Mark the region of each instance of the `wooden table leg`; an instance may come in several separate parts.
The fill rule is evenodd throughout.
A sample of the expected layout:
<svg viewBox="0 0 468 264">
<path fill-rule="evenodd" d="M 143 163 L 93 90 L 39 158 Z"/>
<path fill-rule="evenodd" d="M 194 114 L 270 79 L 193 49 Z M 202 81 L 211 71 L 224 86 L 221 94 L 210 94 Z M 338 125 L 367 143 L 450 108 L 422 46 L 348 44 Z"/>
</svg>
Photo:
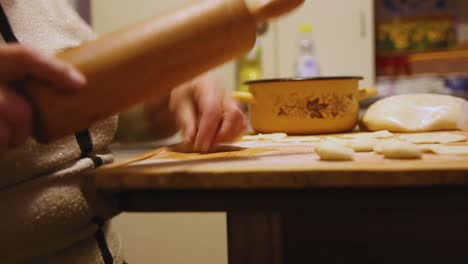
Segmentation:
<svg viewBox="0 0 468 264">
<path fill-rule="evenodd" d="M 279 212 L 237 212 L 229 211 L 227 215 L 228 241 L 228 248 L 229 264 L 283 264 L 283 246 L 282 241 L 281 218 Z"/>
</svg>

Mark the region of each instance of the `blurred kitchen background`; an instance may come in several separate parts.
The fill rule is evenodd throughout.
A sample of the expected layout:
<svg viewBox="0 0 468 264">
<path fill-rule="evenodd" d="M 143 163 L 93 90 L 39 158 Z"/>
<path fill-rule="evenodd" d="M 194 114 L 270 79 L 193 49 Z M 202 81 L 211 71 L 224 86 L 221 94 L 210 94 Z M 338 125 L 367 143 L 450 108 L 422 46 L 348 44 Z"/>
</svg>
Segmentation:
<svg viewBox="0 0 468 264">
<path fill-rule="evenodd" d="M 298 11 L 283 19 L 259 27 L 259 36 L 255 48 L 243 58 L 219 68 L 215 71 L 231 90 L 246 89 L 242 82 L 249 79 L 304 76 L 316 76 L 355 75 L 364 77 L 362 87 L 373 86 L 378 88 L 381 96 L 413 92 L 426 92 L 450 94 L 467 98 L 468 88 L 468 1 L 458 0 L 306 0 L 305 5 Z M 123 235 L 129 263 L 163 263 L 170 264 L 189 263 L 218 264 L 227 263 L 225 214 L 122 214 L 116 221 Z M 187 0 L 160 1 L 156 0 L 76 0 L 72 2 L 99 35 L 118 29 L 142 19 L 153 16 L 184 4 Z M 126 141 L 146 138 L 144 121 L 135 118 L 138 107 L 124 115 L 119 139 Z M 124 153 L 117 151 L 120 159 L 132 154 L 130 150 Z M 363 103 L 364 107 L 376 99 Z"/>
</svg>

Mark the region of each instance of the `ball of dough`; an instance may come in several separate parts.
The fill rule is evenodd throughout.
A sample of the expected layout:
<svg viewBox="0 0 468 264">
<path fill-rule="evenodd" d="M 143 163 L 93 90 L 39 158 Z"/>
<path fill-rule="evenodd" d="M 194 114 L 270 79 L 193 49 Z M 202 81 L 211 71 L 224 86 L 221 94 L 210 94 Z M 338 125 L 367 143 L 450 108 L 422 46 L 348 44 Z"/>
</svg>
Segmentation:
<svg viewBox="0 0 468 264">
<path fill-rule="evenodd" d="M 399 95 L 390 97 L 380 100 L 369 107 L 363 117 L 363 125 L 371 131 L 386 130 L 394 132 L 421 132 L 447 130 L 461 130 L 468 131 L 468 102 L 461 98 L 446 95 L 428 94 L 408 94 L 404 95 Z"/>
<path fill-rule="evenodd" d="M 354 159 L 354 152 L 353 150 L 335 142 L 330 142 L 324 141 L 326 142 L 321 143 L 316 146 L 315 151 L 319 156 L 321 160 L 330 161 L 350 161 Z"/>
</svg>

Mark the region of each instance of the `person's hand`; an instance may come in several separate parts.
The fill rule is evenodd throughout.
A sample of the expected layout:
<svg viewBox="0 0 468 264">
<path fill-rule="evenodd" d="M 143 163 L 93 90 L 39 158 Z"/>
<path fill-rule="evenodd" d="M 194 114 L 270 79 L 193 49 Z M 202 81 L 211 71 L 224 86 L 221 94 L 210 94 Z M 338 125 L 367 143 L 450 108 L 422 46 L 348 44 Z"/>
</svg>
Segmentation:
<svg viewBox="0 0 468 264">
<path fill-rule="evenodd" d="M 16 147 L 24 143 L 27 138 L 32 134 L 32 109 L 29 103 L 15 91 L 12 84 L 23 81 L 27 78 L 33 78 L 50 84 L 51 88 L 57 89 L 64 92 L 73 92 L 85 85 L 86 81 L 85 77 L 79 72 L 71 66 L 57 59 L 45 56 L 33 50 L 22 45 L 16 44 L 9 45 L 5 44 L 0 45 L 0 151 L 10 148 Z"/>
<path fill-rule="evenodd" d="M 246 118 L 236 103 L 226 91 L 220 81 L 210 75 L 205 75 L 191 82 L 174 89 L 171 94 L 169 107 L 175 117 L 178 127 L 182 130 L 184 137 L 184 141 L 187 145 L 192 146 L 195 151 L 199 151 L 205 153 L 212 151 L 220 143 L 234 140 L 246 129 L 247 123 Z"/>
</svg>

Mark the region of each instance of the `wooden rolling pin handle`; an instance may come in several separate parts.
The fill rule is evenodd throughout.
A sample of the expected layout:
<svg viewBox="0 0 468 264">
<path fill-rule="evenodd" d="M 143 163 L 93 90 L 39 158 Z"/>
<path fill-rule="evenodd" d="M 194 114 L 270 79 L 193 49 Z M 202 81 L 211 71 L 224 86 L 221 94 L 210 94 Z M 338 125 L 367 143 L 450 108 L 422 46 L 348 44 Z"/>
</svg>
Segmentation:
<svg viewBox="0 0 468 264">
<path fill-rule="evenodd" d="M 294 0 L 272 0 L 268 1 L 236 0 L 200 0 L 162 16 L 148 20 L 120 31 L 103 36 L 96 40 L 58 54 L 57 57 L 77 67 L 87 78 L 87 87 L 78 93 L 71 95 L 65 95 L 49 88 L 47 84 L 32 79 L 26 82 L 24 92 L 30 100 L 36 111 L 34 133 L 39 142 L 49 142 L 87 128 L 94 123 L 151 98 L 163 98 L 169 95 L 174 87 L 249 51 L 255 43 L 257 23 L 272 17 L 284 14 L 304 1 Z"/>
</svg>

